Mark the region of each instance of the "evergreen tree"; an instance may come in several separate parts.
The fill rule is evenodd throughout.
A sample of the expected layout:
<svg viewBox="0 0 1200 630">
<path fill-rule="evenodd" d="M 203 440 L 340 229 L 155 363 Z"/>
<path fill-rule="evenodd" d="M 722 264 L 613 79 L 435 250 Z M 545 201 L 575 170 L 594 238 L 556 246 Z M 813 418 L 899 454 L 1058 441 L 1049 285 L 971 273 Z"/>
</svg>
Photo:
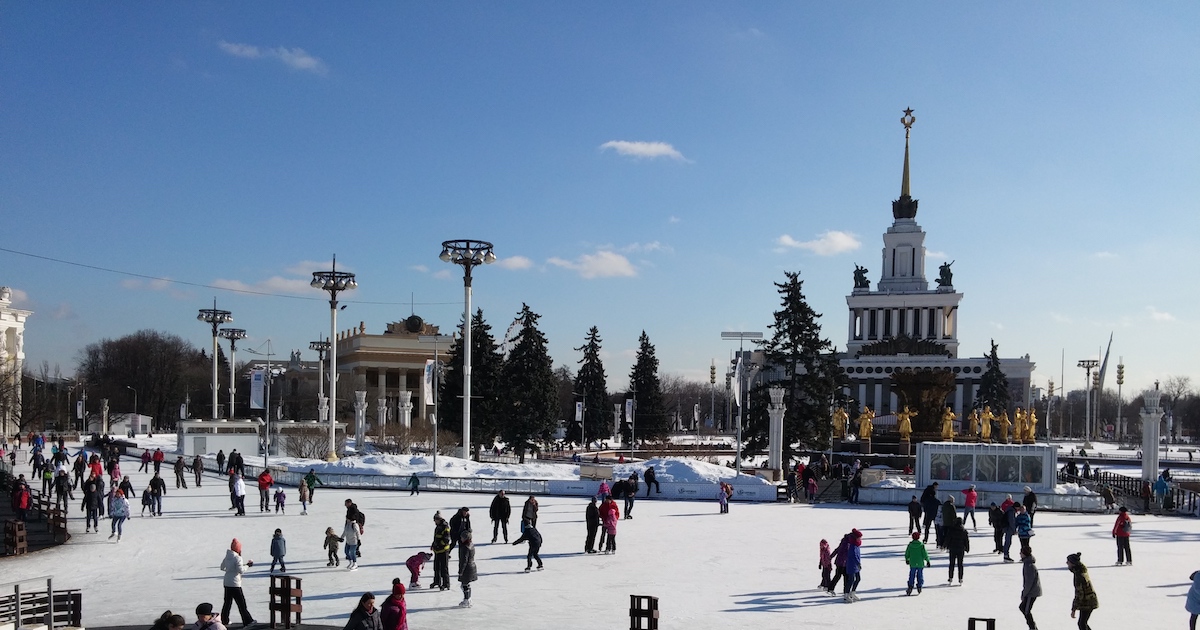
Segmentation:
<svg viewBox="0 0 1200 630">
<path fill-rule="evenodd" d="M 499 394 L 503 365 L 503 357 L 480 308 L 472 318 L 472 387 L 471 428 L 473 453 L 481 446 L 490 447 L 500 432 Z M 449 356 L 439 387 L 438 402 L 439 428 L 452 431 L 461 435 L 463 376 L 463 355 L 461 351 L 461 335 L 451 345 Z"/>
<path fill-rule="evenodd" d="M 654 439 L 665 437 L 669 431 L 669 419 L 665 409 L 658 371 L 659 363 L 655 355 L 655 349 L 645 331 L 642 331 L 639 341 L 639 347 L 630 376 L 630 389 L 635 401 L 634 406 L 634 435 L 630 435 L 630 428 L 627 424 L 628 418 L 622 428 L 623 436 L 629 439 L 631 444 L 634 439 Z"/>
<path fill-rule="evenodd" d="M 609 398 L 604 367 L 600 355 L 602 341 L 597 327 L 593 326 L 588 332 L 583 346 L 574 349 L 583 353 L 575 382 L 574 391 L 583 395 L 584 404 L 584 425 L 582 430 L 587 441 L 608 438 L 611 434 L 610 428 L 611 420 Z M 567 440 L 572 440 L 573 435 L 568 433 Z M 577 431 L 573 436 L 579 436 Z"/>
<path fill-rule="evenodd" d="M 977 399 L 977 405 L 980 409 L 984 406 L 990 406 L 992 411 L 997 415 L 1002 411 L 1008 411 L 1011 400 L 1007 378 L 1000 367 L 997 344 L 992 339 L 990 352 L 987 358 L 987 369 L 981 377 Z"/>
<path fill-rule="evenodd" d="M 830 341 L 821 337 L 820 314 L 813 310 L 804 296 L 798 272 L 785 272 L 785 283 L 774 283 L 781 298 L 781 309 L 774 313 L 773 336 L 761 345 L 766 361 L 774 374 L 782 375 L 752 389 L 749 420 L 743 431 L 750 450 L 765 449 L 768 443 L 769 417 L 767 413 L 768 396 L 766 391 L 771 384 L 784 387 L 783 452 L 785 463 L 793 458 L 795 444 L 802 448 L 827 446 L 832 427 L 831 406 L 845 380 Z"/>
<path fill-rule="evenodd" d="M 533 445 L 534 441 L 545 436 L 557 426 L 558 393 L 552 362 L 547 351 L 547 339 L 537 327 L 538 316 L 524 303 L 518 317 L 522 328 L 503 367 L 502 374 L 503 389 L 500 398 L 499 422 L 501 438 L 517 452 L 523 464 L 525 451 Z"/>
</svg>

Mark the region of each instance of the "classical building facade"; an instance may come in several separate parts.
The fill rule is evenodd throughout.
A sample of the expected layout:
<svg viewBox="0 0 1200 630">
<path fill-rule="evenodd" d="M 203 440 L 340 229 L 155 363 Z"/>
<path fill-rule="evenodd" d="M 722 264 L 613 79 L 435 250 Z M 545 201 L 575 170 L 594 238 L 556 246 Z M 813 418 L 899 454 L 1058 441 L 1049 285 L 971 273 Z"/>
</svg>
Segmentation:
<svg viewBox="0 0 1200 630">
<path fill-rule="evenodd" d="M 974 405 L 981 378 L 988 367 L 983 347 L 976 358 L 959 358 L 959 307 L 964 295 L 955 289 L 950 261 L 941 265 L 933 289 L 926 275 L 925 231 L 916 221 L 918 201 L 910 195 L 909 168 L 909 132 L 914 119 L 908 109 L 905 116 L 906 141 L 900 198 L 892 202 L 893 224 L 884 232 L 880 277 L 873 288 L 868 277 L 869 270 L 856 265 L 853 290 L 847 297 L 848 314 L 846 351 L 841 357 L 841 367 L 851 383 L 844 392 L 860 406 L 867 405 L 880 416 L 897 412 L 898 401 L 891 389 L 891 375 L 899 371 L 948 370 L 955 375 L 955 387 L 945 402 L 962 418 Z M 1034 365 L 1027 354 L 1023 358 L 1001 359 L 1000 366 L 1008 380 L 1014 406 L 1028 406 L 1030 381 Z"/>
<path fill-rule="evenodd" d="M 24 348 L 24 331 L 26 320 L 33 312 L 12 307 L 12 289 L 8 287 L 0 287 L 0 380 L 0 428 L 4 435 L 13 435 L 17 430 L 17 419 L 21 403 L 21 376 L 23 371 L 25 355 Z"/>
</svg>

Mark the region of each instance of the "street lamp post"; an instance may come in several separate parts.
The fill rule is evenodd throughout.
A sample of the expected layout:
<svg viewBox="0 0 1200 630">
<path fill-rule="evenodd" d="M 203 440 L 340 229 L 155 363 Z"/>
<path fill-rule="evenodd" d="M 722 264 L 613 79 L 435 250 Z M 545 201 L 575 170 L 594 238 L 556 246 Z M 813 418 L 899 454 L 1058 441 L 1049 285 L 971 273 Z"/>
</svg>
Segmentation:
<svg viewBox="0 0 1200 630">
<path fill-rule="evenodd" d="M 749 407 L 750 397 L 749 386 L 743 388 L 739 376 L 738 391 L 745 396 L 745 402 L 738 401 L 739 410 L 736 430 L 737 434 L 736 471 L 741 474 L 741 460 L 742 430 L 745 417 Z M 763 339 L 763 332 L 755 332 L 737 331 L 735 332 L 722 332 L 720 337 L 724 340 L 739 340 L 738 360 L 741 360 L 744 349 L 745 340 L 759 341 Z"/>
<path fill-rule="evenodd" d="M 1079 360 L 1076 366 L 1085 369 L 1086 378 L 1085 417 L 1085 433 L 1083 448 L 1088 450 L 1093 448 L 1090 442 L 1091 434 L 1091 396 L 1092 382 L 1091 371 L 1100 365 L 1100 361 L 1093 359 Z"/>
<path fill-rule="evenodd" d="M 229 402 L 228 418 L 231 420 L 235 418 L 236 384 L 235 369 L 236 371 L 236 345 L 237 341 L 246 337 L 246 332 L 244 329 L 232 328 L 224 328 L 219 331 L 219 336 L 223 338 L 228 339 L 231 345 L 230 366 Z"/>
<path fill-rule="evenodd" d="M 1046 439 L 1048 445 L 1051 441 L 1052 407 L 1055 393 L 1055 384 L 1052 378 L 1048 382 L 1048 395 L 1046 405 L 1046 417 L 1045 421 L 1046 425 Z"/>
<path fill-rule="evenodd" d="M 439 257 L 442 261 L 460 265 L 464 270 L 464 287 L 463 350 L 463 453 L 464 459 L 471 459 L 470 423 L 471 417 L 471 374 L 472 370 L 471 323 L 472 269 L 481 264 L 492 264 L 496 259 L 491 242 L 469 239 L 457 239 L 442 242 L 443 249 Z"/>
<path fill-rule="evenodd" d="M 217 362 L 218 346 L 218 329 L 220 325 L 232 322 L 233 318 L 230 311 L 217 309 L 215 297 L 212 309 L 200 309 L 197 319 L 210 324 L 212 329 L 212 386 L 211 401 L 212 405 L 211 420 L 218 420 L 218 366 Z"/>
<path fill-rule="evenodd" d="M 336 446 L 336 383 L 337 379 L 336 362 L 336 346 L 337 332 L 336 328 L 337 306 L 337 297 L 340 292 L 357 288 L 355 274 L 336 270 L 336 254 L 333 258 L 331 270 L 314 272 L 310 286 L 327 291 L 330 296 L 330 342 L 329 353 L 330 375 L 329 400 L 329 449 L 326 460 L 330 462 L 337 461 Z"/>
<path fill-rule="evenodd" d="M 437 434 L 438 391 L 441 375 L 441 365 L 439 360 L 438 345 L 442 342 L 453 342 L 454 335 L 437 335 L 420 335 L 417 340 L 421 343 L 432 343 L 434 348 L 434 356 L 430 386 L 432 390 L 433 412 L 429 417 L 433 441 L 433 451 L 432 458 L 433 474 L 436 478 Z"/>
<path fill-rule="evenodd" d="M 309 342 L 309 348 L 317 352 L 319 357 L 318 401 L 324 397 L 324 363 L 326 354 L 330 347 L 331 342 L 328 339 Z"/>
<path fill-rule="evenodd" d="M 134 398 L 134 415 L 139 417 L 138 392 L 136 388 L 127 385 L 126 388 L 133 392 Z M 133 423 L 128 423 L 132 426 Z"/>
<path fill-rule="evenodd" d="M 266 341 L 267 348 L 265 353 L 249 348 L 244 351 L 261 356 L 266 356 L 267 360 L 266 366 L 265 381 L 264 422 L 263 426 L 264 436 L 263 457 L 264 455 L 263 466 L 264 470 L 268 469 L 269 455 L 269 451 L 271 443 L 271 417 L 272 413 L 270 392 L 272 380 L 276 374 L 271 365 L 271 358 L 273 355 L 271 339 L 269 337 Z"/>
<path fill-rule="evenodd" d="M 581 439 L 581 451 L 586 453 L 586 447 L 587 445 L 585 428 L 586 414 L 586 390 L 582 393 L 572 391 L 572 395 L 580 397 L 581 401 L 580 419 Z"/>
</svg>

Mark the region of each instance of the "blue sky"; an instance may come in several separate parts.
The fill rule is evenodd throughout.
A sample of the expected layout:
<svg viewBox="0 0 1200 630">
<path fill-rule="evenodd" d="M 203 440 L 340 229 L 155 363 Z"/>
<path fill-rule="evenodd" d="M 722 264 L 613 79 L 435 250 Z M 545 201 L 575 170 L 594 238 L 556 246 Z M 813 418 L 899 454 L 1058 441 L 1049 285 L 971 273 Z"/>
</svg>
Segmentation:
<svg viewBox="0 0 1200 630">
<path fill-rule="evenodd" d="M 251 336 L 241 347 L 303 348 L 328 329 L 328 306 L 306 281 L 335 254 L 360 282 L 338 323 L 378 331 L 415 311 L 446 330 L 460 318 L 462 294 L 459 270 L 437 260 L 441 241 L 457 237 L 491 240 L 502 262 L 477 271 L 475 302 L 500 333 L 526 301 L 541 317 L 556 363 L 574 365 L 587 328 L 600 327 L 611 385 L 624 387 L 641 330 L 656 344 L 663 370 L 705 380 L 710 361 L 724 362 L 733 345 L 718 338 L 722 330 L 767 330 L 784 270 L 799 270 L 830 339 L 845 348 L 845 302 L 856 262 L 878 279 L 882 239 L 899 186 L 903 144 L 901 109 L 914 107 L 912 186 L 930 252 L 928 273 L 954 259 L 963 356 L 983 355 L 994 337 L 1004 356 L 1031 354 L 1038 384 L 1058 375 L 1064 350 L 1070 387 L 1085 381 L 1074 361 L 1095 356 L 1112 331 L 1133 391 L 1171 374 L 1199 379 L 1188 331 L 1195 326 L 1200 146 L 1200 7 L 1192 3 L 827 4 L 779 2 L 541 3 L 9 3 L 0 14 L 0 189 L 5 249 L 172 280 L 292 296 L 270 297 L 134 278 L 0 251 L 0 283 L 17 288 L 20 305 L 34 310 L 25 342 L 29 361 L 59 364 L 69 374 L 83 345 L 145 328 L 173 331 L 203 346 L 211 342 L 195 313 L 216 299 Z"/>
</svg>

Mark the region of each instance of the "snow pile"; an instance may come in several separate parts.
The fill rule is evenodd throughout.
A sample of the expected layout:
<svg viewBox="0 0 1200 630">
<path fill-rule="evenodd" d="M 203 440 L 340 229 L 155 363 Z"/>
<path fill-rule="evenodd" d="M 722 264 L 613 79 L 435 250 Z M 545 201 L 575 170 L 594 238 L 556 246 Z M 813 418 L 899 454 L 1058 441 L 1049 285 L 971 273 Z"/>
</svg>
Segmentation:
<svg viewBox="0 0 1200 630">
<path fill-rule="evenodd" d="M 1065 495 L 1099 496 L 1098 493 L 1074 483 L 1064 483 L 1056 485 L 1054 494 Z"/>
<path fill-rule="evenodd" d="M 756 476 L 744 475 L 738 477 L 733 469 L 699 460 L 683 458 L 652 458 L 647 461 L 613 465 L 615 478 L 626 478 L 635 471 L 642 478 L 646 468 L 653 466 L 657 481 L 665 483 L 710 483 L 715 484 L 722 480 L 747 485 L 773 485 L 768 481 Z"/>
<path fill-rule="evenodd" d="M 886 478 L 880 481 L 864 487 L 877 488 L 914 488 L 916 487 L 914 483 L 908 482 L 898 477 L 894 477 L 890 478 Z"/>
<path fill-rule="evenodd" d="M 396 455 L 384 454 L 342 458 L 336 462 L 295 458 L 273 457 L 271 461 L 272 466 L 284 467 L 291 472 L 304 472 L 314 468 L 318 474 L 346 474 L 400 476 L 406 477 L 415 473 L 419 476 L 432 476 L 433 457 L 425 455 Z M 437 456 L 437 476 L 456 478 L 539 479 L 574 480 L 579 478 L 579 466 L 574 464 L 556 463 L 528 460 L 526 464 L 511 464 L 476 462 L 448 456 Z"/>
</svg>

